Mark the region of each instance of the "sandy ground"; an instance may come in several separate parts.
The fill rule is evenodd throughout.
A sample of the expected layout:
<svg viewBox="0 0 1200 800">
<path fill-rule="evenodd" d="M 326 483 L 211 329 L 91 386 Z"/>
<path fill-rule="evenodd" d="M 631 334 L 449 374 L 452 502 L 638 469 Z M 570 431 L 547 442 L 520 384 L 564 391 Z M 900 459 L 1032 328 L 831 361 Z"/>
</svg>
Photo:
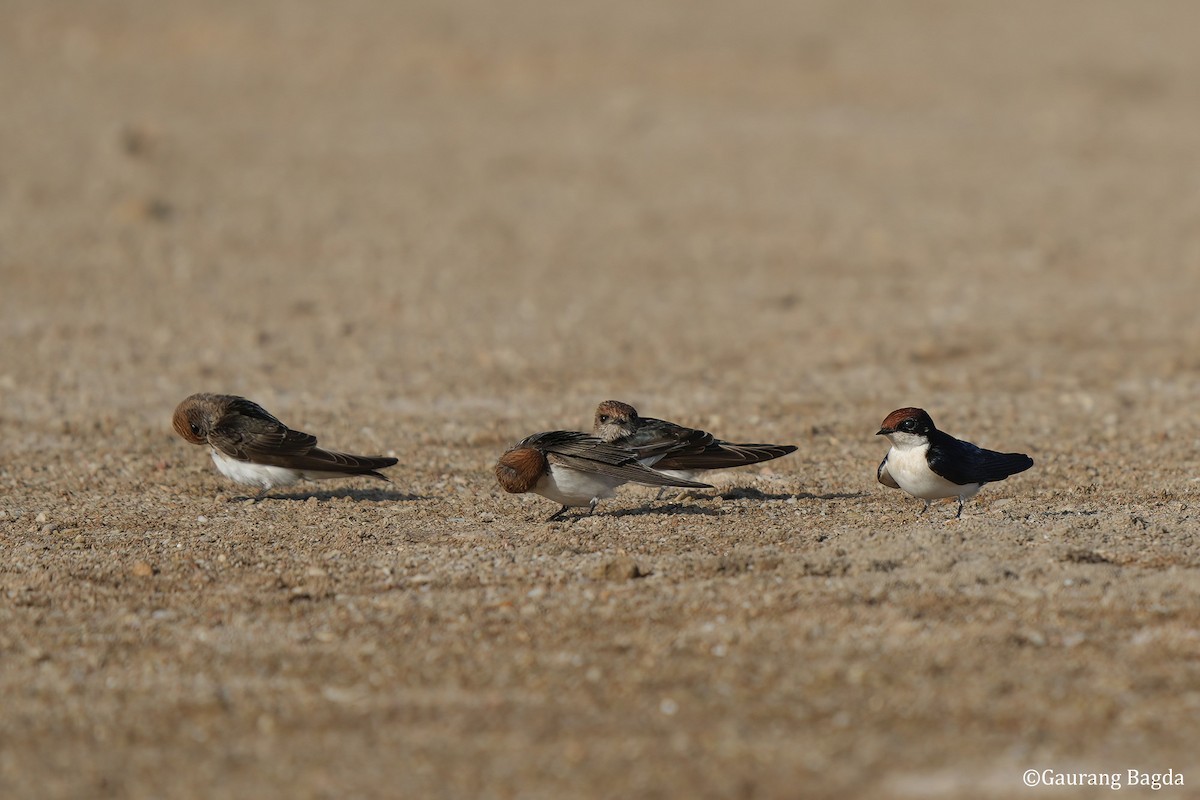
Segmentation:
<svg viewBox="0 0 1200 800">
<path fill-rule="evenodd" d="M 1196 398 L 1200 388 L 1200 12 L 1194 3 L 765 3 L 346 2 L 81 3 L 8 0 L 0 35 L 0 795 L 5 798 L 730 797 L 1109 797 L 1111 789 L 1024 789 L 1023 770 L 1183 772 L 1190 793 L 1200 792 L 1200 456 Z M 612 397 L 731 439 L 798 443 L 799 453 L 761 468 L 716 474 L 712 493 L 652 503 L 654 491 L 631 486 L 590 518 L 545 525 L 549 501 L 503 494 L 490 471 L 505 446 L 536 430 L 587 427 L 596 402 Z M 252 505 L 169 427 L 174 404 L 195 390 L 245 394 L 335 449 L 398 455 L 392 486 L 367 480 L 299 486 Z M 960 520 L 875 484 L 880 419 L 900 405 L 924 405 L 946 431 L 1036 459 L 1034 470 L 985 489 Z"/>
</svg>

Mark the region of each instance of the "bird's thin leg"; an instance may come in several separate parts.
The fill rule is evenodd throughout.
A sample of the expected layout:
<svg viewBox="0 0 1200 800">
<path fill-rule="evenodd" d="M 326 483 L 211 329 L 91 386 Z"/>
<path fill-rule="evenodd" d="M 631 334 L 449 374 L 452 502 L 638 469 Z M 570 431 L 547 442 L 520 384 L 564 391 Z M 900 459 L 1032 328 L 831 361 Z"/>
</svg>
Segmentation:
<svg viewBox="0 0 1200 800">
<path fill-rule="evenodd" d="M 591 516 L 593 514 L 598 503 L 599 498 L 593 498 L 589 505 L 588 516 Z"/>
<path fill-rule="evenodd" d="M 266 497 L 270 487 L 264 487 L 254 496 L 253 500 L 256 502 L 260 501 Z"/>
<path fill-rule="evenodd" d="M 918 515 L 924 515 L 928 510 L 930 506 L 930 500 L 923 500 L 924 505 Z"/>
<path fill-rule="evenodd" d="M 667 487 L 661 485 L 654 499 L 655 503 L 656 502 L 662 499 Z"/>
<path fill-rule="evenodd" d="M 959 519 L 962 513 L 964 504 L 963 500 L 960 496 L 958 500 L 958 504 L 959 503 L 957 512 L 954 519 Z"/>
<path fill-rule="evenodd" d="M 568 505 L 563 505 L 562 508 L 547 518 L 546 522 L 552 522 L 562 517 L 569 509 Z"/>
</svg>

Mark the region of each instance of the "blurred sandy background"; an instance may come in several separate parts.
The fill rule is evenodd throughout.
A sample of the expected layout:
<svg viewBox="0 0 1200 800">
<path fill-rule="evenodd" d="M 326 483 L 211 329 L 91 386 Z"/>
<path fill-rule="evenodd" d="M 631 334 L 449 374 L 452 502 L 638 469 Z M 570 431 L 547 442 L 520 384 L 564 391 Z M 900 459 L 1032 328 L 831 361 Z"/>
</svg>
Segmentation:
<svg viewBox="0 0 1200 800">
<path fill-rule="evenodd" d="M 1180 771 L 1200 783 L 1200 563 L 1196 395 L 1200 387 L 1200 14 L 1193 3 L 1053 2 L 557 3 L 7 2 L 0 31 L 0 789 L 2 797 L 1020 797 L 1024 769 Z M 633 487 L 586 520 L 546 526 L 550 502 L 500 493 L 489 470 L 502 449 L 532 431 L 589 426 L 594 404 L 609 397 L 734 440 L 796 442 L 800 452 L 762 468 L 717 474 L 717 493 L 667 503 Z M 245 394 L 332 448 L 399 455 L 393 486 L 361 481 L 303 487 L 251 506 L 169 427 L 174 404 L 195 390 Z M 887 411 L 923 405 L 943 428 L 989 447 L 1030 452 L 1036 469 L 984 490 L 959 523 L 873 481 L 885 444 L 871 436 Z"/>
</svg>

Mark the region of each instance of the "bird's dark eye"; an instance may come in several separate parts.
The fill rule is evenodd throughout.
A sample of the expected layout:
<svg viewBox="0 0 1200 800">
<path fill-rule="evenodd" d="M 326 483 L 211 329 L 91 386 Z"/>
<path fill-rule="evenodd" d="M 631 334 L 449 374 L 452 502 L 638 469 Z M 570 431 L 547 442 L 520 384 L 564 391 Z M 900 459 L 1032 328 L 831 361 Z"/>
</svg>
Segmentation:
<svg viewBox="0 0 1200 800">
<path fill-rule="evenodd" d="M 911 431 L 915 429 L 916 425 L 916 421 L 912 419 L 907 419 L 901 423 L 901 429 L 907 431 Z"/>
<path fill-rule="evenodd" d="M 200 427 L 194 423 L 189 423 L 189 427 L 194 436 L 200 437 L 201 433 Z"/>
<path fill-rule="evenodd" d="M 607 423 L 610 421 L 610 417 L 607 415 L 600 415 L 599 419 L 601 423 Z"/>
</svg>

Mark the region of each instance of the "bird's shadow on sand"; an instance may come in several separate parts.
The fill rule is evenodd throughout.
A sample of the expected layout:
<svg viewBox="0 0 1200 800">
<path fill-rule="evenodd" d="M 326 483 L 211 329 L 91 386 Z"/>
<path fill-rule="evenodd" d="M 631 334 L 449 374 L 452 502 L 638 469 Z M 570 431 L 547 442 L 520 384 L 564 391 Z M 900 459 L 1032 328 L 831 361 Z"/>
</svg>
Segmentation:
<svg viewBox="0 0 1200 800">
<path fill-rule="evenodd" d="M 705 506 L 694 503 L 668 502 L 656 501 L 649 505 L 617 510 L 596 515 L 613 518 L 658 515 L 692 515 L 719 516 L 722 512 L 718 506 Z M 738 488 L 712 496 L 726 500 L 751 500 L 766 501 L 854 499 L 868 496 L 866 492 L 834 493 L 817 494 L 807 493 L 767 493 L 751 488 Z M 585 518 L 591 515 L 582 514 L 548 521 L 563 522 Z M 708 495 L 700 495 L 698 499 L 702 499 Z"/>
<path fill-rule="evenodd" d="M 842 492 L 815 494 L 806 492 L 794 493 L 766 493 L 756 489 L 747 487 L 743 488 L 737 488 L 721 493 L 718 496 L 725 500 L 769 500 L 773 501 L 802 500 L 830 500 L 863 498 L 869 495 L 865 492 Z"/>
<path fill-rule="evenodd" d="M 403 501 L 418 501 L 428 499 L 424 496 L 385 489 L 330 489 L 311 492 L 297 492 L 282 494 L 273 493 L 261 498 L 257 498 L 257 502 L 265 502 L 273 500 L 301 502 L 313 499 L 322 502 L 337 499 L 374 502 Z M 240 502 L 256 499 L 248 496 L 231 497 L 228 502 Z"/>
<path fill-rule="evenodd" d="M 652 505 L 618 510 L 607 513 L 603 516 L 616 517 L 658 515 L 675 515 L 679 514 L 717 516 L 721 511 L 717 508 L 711 508 L 693 504 L 685 505 L 681 503 L 667 503 L 659 505 Z"/>
</svg>

